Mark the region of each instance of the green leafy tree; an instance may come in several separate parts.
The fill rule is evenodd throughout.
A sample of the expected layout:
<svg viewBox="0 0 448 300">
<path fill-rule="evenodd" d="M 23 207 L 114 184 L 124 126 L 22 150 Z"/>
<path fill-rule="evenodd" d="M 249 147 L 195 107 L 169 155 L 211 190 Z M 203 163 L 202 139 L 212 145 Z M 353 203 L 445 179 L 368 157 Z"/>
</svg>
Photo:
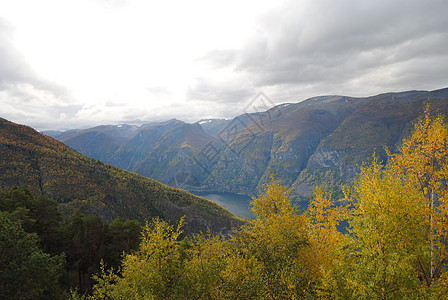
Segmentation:
<svg viewBox="0 0 448 300">
<path fill-rule="evenodd" d="M 98 283 L 94 288 L 93 298 L 98 299 L 110 298 L 115 299 L 172 299 L 176 293 L 177 285 L 180 279 L 182 267 L 180 256 L 179 236 L 182 232 L 181 229 L 183 221 L 181 221 L 176 228 L 157 218 L 150 224 L 147 223 L 142 232 L 142 239 L 139 250 L 135 253 L 126 255 L 123 259 L 121 277 L 118 277 L 110 271 L 105 271 L 101 276 L 95 277 Z"/>
<path fill-rule="evenodd" d="M 62 251 L 62 239 L 61 224 L 62 218 L 58 208 L 58 203 L 54 200 L 44 196 L 35 197 L 26 186 L 21 187 L 14 187 L 8 191 L 0 194 L 0 210 L 11 212 L 11 217 L 21 222 L 23 227 L 26 232 L 35 233 L 39 236 L 42 249 L 46 252 L 52 254 L 60 254 Z"/>
<path fill-rule="evenodd" d="M 34 233 L 28 233 L 24 231 L 19 221 L 10 220 L 8 212 L 0 212 L 0 299 L 57 299 L 63 297 L 63 292 L 59 286 L 59 280 L 63 263 L 63 256 L 51 256 L 45 253 L 40 249 L 38 236 Z"/>
<path fill-rule="evenodd" d="M 82 290 L 87 289 L 88 272 L 88 260 L 89 262 L 88 243 L 86 233 L 86 217 L 81 212 L 77 211 L 70 217 L 70 223 L 66 223 L 66 240 L 67 238 L 66 246 L 67 260 L 69 272 L 75 271 L 77 276 L 76 282 L 78 287 Z"/>
<path fill-rule="evenodd" d="M 108 266 L 112 266 L 116 268 L 121 264 L 121 260 L 123 256 L 123 253 L 130 253 L 135 250 L 137 250 L 140 243 L 141 237 L 141 233 L 142 227 L 138 221 L 132 220 L 126 220 L 121 218 L 117 218 L 108 225 L 107 235 L 108 233 L 108 243 L 105 255 L 103 258 Z"/>
<path fill-rule="evenodd" d="M 80 290 L 90 290 L 94 283 L 91 279 L 92 274 L 98 273 L 100 270 L 101 260 L 103 260 L 111 266 L 118 266 L 117 259 L 126 251 L 131 250 L 131 248 L 126 249 L 118 240 L 123 237 L 118 230 L 124 230 L 120 226 L 128 222 L 115 223 L 112 227 L 114 231 L 111 234 L 111 224 L 103 222 L 101 218 L 97 216 L 86 216 L 78 211 L 70 217 L 70 222 L 66 224 L 66 248 L 68 267 L 71 273 L 76 273 L 77 277 L 74 281 Z M 136 232 L 124 232 L 130 235 L 127 239 L 134 239 L 139 232 L 140 225 L 135 228 Z M 129 221 L 129 224 L 135 225 L 135 222 Z M 118 234 L 114 238 L 113 234 Z M 130 247 L 134 245 L 126 245 Z"/>
</svg>

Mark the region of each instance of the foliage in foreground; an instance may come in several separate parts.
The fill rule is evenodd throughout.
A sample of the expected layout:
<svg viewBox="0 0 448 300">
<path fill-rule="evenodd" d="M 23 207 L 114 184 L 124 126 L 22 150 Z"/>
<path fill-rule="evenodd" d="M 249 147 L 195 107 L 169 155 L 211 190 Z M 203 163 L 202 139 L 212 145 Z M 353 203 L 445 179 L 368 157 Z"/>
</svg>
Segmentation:
<svg viewBox="0 0 448 300">
<path fill-rule="evenodd" d="M 104 270 L 102 275 L 95 277 L 98 283 L 95 287 L 91 299 L 227 299 L 274 298 L 306 298 L 312 296 L 315 271 L 312 261 L 313 254 L 308 242 L 305 217 L 298 214 L 288 199 L 286 188 L 275 181 L 267 187 L 265 195 L 254 200 L 254 209 L 257 219 L 248 222 L 228 239 L 210 234 L 202 234 L 180 240 L 182 221 L 175 227 L 157 218 L 145 226 L 139 251 L 125 257 L 119 274 Z"/>
<path fill-rule="evenodd" d="M 103 267 L 103 273 L 97 277 L 92 299 L 429 299 L 443 299 L 448 291 L 448 280 L 446 239 L 448 232 L 447 182 L 448 170 L 448 131 L 442 117 L 430 117 L 428 108 L 424 116 L 416 123 L 413 135 L 404 140 L 398 154 L 389 153 L 389 162 L 383 166 L 376 160 L 364 166 L 354 186 L 344 189 L 345 196 L 342 202 L 335 202 L 329 194 L 317 187 L 307 213 L 300 215 L 289 200 L 286 188 L 274 180 L 266 186 L 265 193 L 251 202 L 257 219 L 248 222 L 227 238 L 203 234 L 179 240 L 182 224 L 174 226 L 157 219 L 145 227 L 139 252 L 124 257 L 121 270 L 117 273 Z M 73 298 L 81 297 L 73 293 Z"/>
<path fill-rule="evenodd" d="M 141 227 L 137 221 L 125 220 L 118 218 L 110 223 L 103 222 L 98 216 L 86 216 L 78 211 L 68 219 L 63 219 L 58 209 L 58 203 L 54 200 L 44 196 L 35 197 L 27 187 L 15 187 L 8 191 L 0 192 L 0 299 L 67 299 L 63 292 L 71 287 L 80 290 L 88 290 L 93 284 L 90 278 L 93 274 L 99 272 L 101 258 L 111 266 L 120 266 L 123 251 L 128 253 L 138 247 Z"/>
<path fill-rule="evenodd" d="M 382 165 L 376 160 L 362 168 L 361 174 L 351 188 L 345 188 L 343 202 L 336 202 L 323 189 L 317 188 L 308 210 L 303 215 L 291 204 L 287 189 L 272 177 L 262 196 L 253 199 L 252 205 L 256 220 L 250 220 L 228 237 L 215 236 L 210 233 L 193 235 L 182 239 L 183 221 L 175 226 L 159 219 L 154 219 L 145 226 L 138 251 L 124 255 L 119 268 L 111 269 L 107 266 L 118 265 L 123 247 L 129 252 L 137 239 L 126 239 L 137 231 L 138 224 L 121 220 L 106 224 L 99 219 L 75 213 L 69 221 L 63 222 L 55 201 L 45 197 L 34 198 L 28 190 L 19 187 L 0 195 L 0 298 L 42 299 L 63 296 L 60 282 L 64 266 L 69 273 L 78 275 L 78 282 L 82 285 L 85 276 L 101 268 L 101 274 L 94 277 L 96 284 L 89 296 L 72 292 L 72 298 L 117 299 L 445 299 L 448 291 L 447 245 L 448 219 L 448 131 L 442 117 L 431 117 L 427 108 L 423 117 L 416 122 L 413 134 L 403 141 L 398 153 L 389 153 L 388 164 Z M 104 263 L 99 267 L 99 257 L 104 257 Z"/>
<path fill-rule="evenodd" d="M 347 210 L 348 230 L 332 250 L 331 262 L 327 264 L 319 285 L 319 294 L 327 298 L 370 299 L 442 299 L 446 297 L 448 279 L 446 241 L 448 230 L 447 218 L 448 214 L 447 184 L 448 170 L 448 131 L 442 117 L 430 118 L 428 107 L 423 115 L 415 125 L 413 134 L 403 141 L 398 153 L 394 154 L 389 153 L 389 162 L 384 167 L 375 160 L 369 165 L 364 166 L 352 189 L 345 189 L 345 199 L 353 204 L 352 209 Z"/>
<path fill-rule="evenodd" d="M 7 213 L 0 211 L 0 299 L 35 299 L 43 296 L 54 299 L 57 299 L 63 292 L 58 283 L 64 259 L 63 255 L 52 257 L 40 249 L 38 236 L 34 233 L 30 234 L 24 231 L 20 222 L 12 220 L 9 218 Z"/>
</svg>

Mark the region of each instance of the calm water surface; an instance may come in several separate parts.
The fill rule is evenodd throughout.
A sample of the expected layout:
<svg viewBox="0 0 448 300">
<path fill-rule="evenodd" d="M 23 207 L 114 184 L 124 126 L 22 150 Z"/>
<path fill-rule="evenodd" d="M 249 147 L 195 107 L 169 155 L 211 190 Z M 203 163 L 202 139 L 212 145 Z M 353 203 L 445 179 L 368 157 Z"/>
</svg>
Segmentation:
<svg viewBox="0 0 448 300">
<path fill-rule="evenodd" d="M 198 193 L 194 193 L 200 196 L 212 201 L 225 208 L 236 216 L 245 218 L 254 219 L 254 214 L 249 210 L 249 205 L 252 200 L 250 196 L 237 194 L 233 193 L 223 192 L 202 192 Z"/>
<path fill-rule="evenodd" d="M 236 216 L 246 218 L 253 219 L 255 218 L 252 212 L 249 208 L 252 199 L 250 196 L 238 194 L 227 192 L 197 192 L 193 194 L 203 197 L 216 203 L 225 208 Z M 301 213 L 305 212 L 308 206 L 308 201 L 304 202 L 297 202 L 293 204 L 298 208 L 300 214 Z"/>
</svg>

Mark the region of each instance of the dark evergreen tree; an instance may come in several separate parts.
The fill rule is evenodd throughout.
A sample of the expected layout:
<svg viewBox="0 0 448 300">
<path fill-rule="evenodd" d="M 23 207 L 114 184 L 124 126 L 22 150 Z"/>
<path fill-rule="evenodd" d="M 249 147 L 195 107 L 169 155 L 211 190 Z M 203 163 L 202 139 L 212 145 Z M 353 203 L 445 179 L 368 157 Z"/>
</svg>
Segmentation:
<svg viewBox="0 0 448 300">
<path fill-rule="evenodd" d="M 5 212 L 0 212 L 0 299 L 55 299 L 62 298 L 64 294 L 59 285 L 58 281 L 60 277 L 64 258 L 62 255 L 58 256 L 51 256 L 40 249 L 38 236 L 34 233 L 28 233 L 24 231 L 20 221 L 12 220 L 9 213 Z"/>
</svg>

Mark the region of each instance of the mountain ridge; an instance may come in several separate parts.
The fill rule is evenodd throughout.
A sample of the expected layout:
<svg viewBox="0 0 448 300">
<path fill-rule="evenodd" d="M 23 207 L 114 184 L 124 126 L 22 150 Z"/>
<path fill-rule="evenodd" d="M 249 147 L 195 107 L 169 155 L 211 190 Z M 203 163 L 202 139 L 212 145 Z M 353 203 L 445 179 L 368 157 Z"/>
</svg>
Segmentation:
<svg viewBox="0 0 448 300">
<path fill-rule="evenodd" d="M 316 183 L 325 181 L 332 188 L 341 183 L 349 182 L 359 171 L 358 165 L 369 158 L 375 150 L 381 158 L 385 159 L 384 146 L 395 148 L 402 137 L 406 128 L 423 112 L 423 108 L 429 99 L 433 110 L 448 114 L 448 88 L 431 91 L 411 91 L 384 93 L 367 97 L 354 97 L 335 95 L 313 97 L 296 103 L 286 103 L 274 106 L 264 111 L 253 113 L 244 113 L 231 120 L 204 120 L 194 123 L 202 127 L 202 131 L 179 120 L 175 131 L 165 130 L 154 139 L 151 147 L 137 147 L 146 157 L 135 156 L 131 146 L 128 155 L 141 163 L 134 164 L 132 170 L 142 175 L 155 178 L 167 184 L 179 186 L 191 191 L 200 190 L 231 192 L 253 195 L 260 191 L 273 171 L 286 185 L 293 188 L 294 194 L 299 198 L 308 197 Z M 65 143 L 75 146 L 70 138 Z M 75 134 L 83 136 L 87 132 L 81 131 Z M 97 138 L 98 148 L 103 143 Z M 159 151 L 163 144 L 165 151 Z M 146 169 L 140 166 L 147 164 Z M 149 124 L 146 129 L 153 128 Z"/>
</svg>

